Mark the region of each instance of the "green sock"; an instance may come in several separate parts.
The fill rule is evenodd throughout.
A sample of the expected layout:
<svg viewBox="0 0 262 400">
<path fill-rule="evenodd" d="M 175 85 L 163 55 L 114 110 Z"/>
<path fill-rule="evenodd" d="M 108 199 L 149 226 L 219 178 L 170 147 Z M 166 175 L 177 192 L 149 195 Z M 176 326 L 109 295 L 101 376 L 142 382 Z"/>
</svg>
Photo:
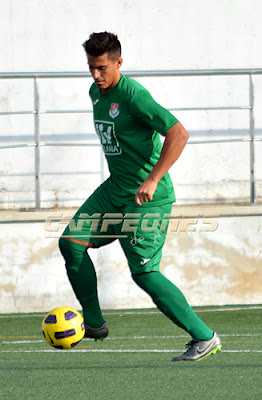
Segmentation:
<svg viewBox="0 0 262 400">
<path fill-rule="evenodd" d="M 98 328 L 105 322 L 102 315 L 97 294 L 97 278 L 93 263 L 87 252 L 86 247 L 63 238 L 60 238 L 59 243 L 60 250 L 66 262 L 66 267 L 68 276 L 73 289 L 83 309 L 83 314 L 86 324 L 94 328 Z"/>
<path fill-rule="evenodd" d="M 132 276 L 135 282 L 144 290 L 148 293 L 161 312 L 162 312 L 177 325 L 189 333 L 194 339 L 203 340 L 210 340 L 213 336 L 213 331 L 206 326 L 204 322 L 200 319 L 188 304 L 184 296 L 178 288 L 158 271 L 146 272 L 148 273 L 137 274 Z"/>
</svg>

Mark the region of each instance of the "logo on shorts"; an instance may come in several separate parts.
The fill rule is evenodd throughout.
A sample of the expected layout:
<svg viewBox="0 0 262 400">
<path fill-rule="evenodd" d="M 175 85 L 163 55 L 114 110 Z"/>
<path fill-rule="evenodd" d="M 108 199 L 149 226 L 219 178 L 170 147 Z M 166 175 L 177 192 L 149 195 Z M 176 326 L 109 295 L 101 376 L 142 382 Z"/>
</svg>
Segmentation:
<svg viewBox="0 0 262 400">
<path fill-rule="evenodd" d="M 142 266 L 149 262 L 150 260 L 150 258 L 146 259 L 145 259 L 140 262 L 140 266 L 141 264 Z"/>
<path fill-rule="evenodd" d="M 110 117 L 114 119 L 115 118 L 120 114 L 119 108 L 119 104 L 115 103 L 113 103 L 112 105 L 111 103 L 111 108 L 109 112 Z"/>
</svg>

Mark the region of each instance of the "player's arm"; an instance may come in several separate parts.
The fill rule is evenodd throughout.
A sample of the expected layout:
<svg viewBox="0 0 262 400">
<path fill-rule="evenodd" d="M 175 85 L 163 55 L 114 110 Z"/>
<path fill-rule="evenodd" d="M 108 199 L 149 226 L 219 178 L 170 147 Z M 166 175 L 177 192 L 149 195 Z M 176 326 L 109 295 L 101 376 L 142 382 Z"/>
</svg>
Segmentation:
<svg viewBox="0 0 262 400">
<path fill-rule="evenodd" d="M 154 194 L 157 187 L 158 183 L 163 176 L 168 172 L 171 167 L 177 160 L 181 154 L 186 144 L 189 137 L 188 133 L 180 122 L 178 122 L 170 128 L 166 133 L 164 142 L 160 157 L 158 161 L 152 170 L 147 178 L 143 183 L 138 189 L 136 193 L 135 200 L 137 204 L 142 205 L 143 202 L 147 202 L 152 200 Z"/>
</svg>

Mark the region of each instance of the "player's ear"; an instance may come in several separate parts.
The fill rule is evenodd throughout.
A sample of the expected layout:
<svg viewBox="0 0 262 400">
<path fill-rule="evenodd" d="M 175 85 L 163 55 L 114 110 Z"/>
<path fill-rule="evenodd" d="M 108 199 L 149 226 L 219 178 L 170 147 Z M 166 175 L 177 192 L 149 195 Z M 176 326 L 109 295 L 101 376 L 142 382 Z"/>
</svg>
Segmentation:
<svg viewBox="0 0 262 400">
<path fill-rule="evenodd" d="M 123 61 L 122 57 L 118 57 L 116 61 L 116 65 L 118 69 L 120 69 L 123 63 Z"/>
</svg>

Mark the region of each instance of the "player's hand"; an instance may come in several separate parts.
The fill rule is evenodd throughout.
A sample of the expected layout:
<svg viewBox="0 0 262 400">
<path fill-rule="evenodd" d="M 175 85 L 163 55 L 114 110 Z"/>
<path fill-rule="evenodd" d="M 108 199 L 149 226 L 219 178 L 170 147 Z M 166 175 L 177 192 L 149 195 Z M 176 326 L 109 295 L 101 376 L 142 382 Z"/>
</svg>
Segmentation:
<svg viewBox="0 0 262 400">
<path fill-rule="evenodd" d="M 157 186 L 157 182 L 154 181 L 150 179 L 146 179 L 136 192 L 135 199 L 135 200 L 138 205 L 142 205 L 144 202 L 148 202 L 151 201 L 156 190 Z"/>
</svg>

